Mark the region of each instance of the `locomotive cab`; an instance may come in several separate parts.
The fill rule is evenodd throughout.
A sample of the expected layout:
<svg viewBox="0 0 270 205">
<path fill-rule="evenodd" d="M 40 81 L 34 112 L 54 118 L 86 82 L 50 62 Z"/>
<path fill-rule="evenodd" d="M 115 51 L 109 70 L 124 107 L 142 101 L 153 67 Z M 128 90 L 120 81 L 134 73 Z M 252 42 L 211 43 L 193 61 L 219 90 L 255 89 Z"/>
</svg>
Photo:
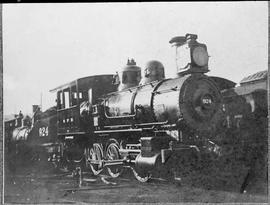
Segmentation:
<svg viewBox="0 0 270 205">
<path fill-rule="evenodd" d="M 104 92 L 108 93 L 111 92 L 116 91 L 116 86 L 112 84 L 113 79 L 113 75 L 100 75 L 96 76 L 92 76 L 81 78 L 53 89 L 51 92 L 57 92 L 57 121 L 58 125 L 57 130 L 58 135 L 65 136 L 70 136 L 86 134 L 90 130 L 91 126 L 90 107 L 91 109 L 92 104 L 96 104 L 98 99 Z"/>
</svg>

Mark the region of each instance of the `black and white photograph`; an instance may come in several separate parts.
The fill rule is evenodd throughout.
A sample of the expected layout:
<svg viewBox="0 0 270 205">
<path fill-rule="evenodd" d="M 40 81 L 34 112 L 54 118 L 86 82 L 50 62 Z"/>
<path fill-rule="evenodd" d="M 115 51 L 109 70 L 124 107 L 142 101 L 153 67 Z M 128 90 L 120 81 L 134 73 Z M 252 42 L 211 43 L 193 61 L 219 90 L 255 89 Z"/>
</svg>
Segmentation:
<svg viewBox="0 0 270 205">
<path fill-rule="evenodd" d="M 108 3 L 73 2 L 59 3 L 5 3 L 1 4 L 1 16 L 3 104 L 3 169 L 2 204 L 80 204 L 175 203 L 268 203 L 268 81 L 269 1 L 224 2 L 126 2 Z"/>
</svg>

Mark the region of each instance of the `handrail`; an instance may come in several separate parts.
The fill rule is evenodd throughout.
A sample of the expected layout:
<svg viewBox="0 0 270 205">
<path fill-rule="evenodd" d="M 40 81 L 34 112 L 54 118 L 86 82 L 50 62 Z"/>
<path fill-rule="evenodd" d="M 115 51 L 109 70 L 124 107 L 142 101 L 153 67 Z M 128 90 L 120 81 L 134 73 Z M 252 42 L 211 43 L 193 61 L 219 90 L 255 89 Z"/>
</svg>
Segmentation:
<svg viewBox="0 0 270 205">
<path fill-rule="evenodd" d="M 105 112 L 105 117 L 109 119 L 119 119 L 128 118 L 132 118 L 136 116 L 137 112 L 137 111 L 136 109 L 135 114 L 131 115 L 123 116 L 124 115 L 120 116 L 108 116 L 106 112 L 106 109 L 105 111 L 104 114 Z"/>
<path fill-rule="evenodd" d="M 141 126 L 154 125 L 163 125 L 169 122 L 168 121 L 168 120 L 161 122 L 157 122 L 147 123 L 135 124 L 135 126 Z"/>
<path fill-rule="evenodd" d="M 112 133 L 127 132 L 141 132 L 145 129 L 139 128 L 137 129 L 130 129 L 116 130 L 98 130 L 94 131 L 95 134 L 104 133 Z"/>
<path fill-rule="evenodd" d="M 166 89 L 159 91 L 155 91 L 151 92 L 154 94 L 158 94 L 167 93 L 167 92 L 180 90 L 180 87 L 179 89 L 177 85 L 176 87 Z"/>
</svg>

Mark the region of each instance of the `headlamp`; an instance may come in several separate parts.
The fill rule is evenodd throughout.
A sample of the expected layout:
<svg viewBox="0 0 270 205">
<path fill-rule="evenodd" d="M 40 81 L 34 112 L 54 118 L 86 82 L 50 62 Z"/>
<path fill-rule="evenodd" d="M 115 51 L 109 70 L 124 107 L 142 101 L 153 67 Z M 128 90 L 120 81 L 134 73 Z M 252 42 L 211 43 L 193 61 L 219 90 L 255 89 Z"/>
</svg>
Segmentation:
<svg viewBox="0 0 270 205">
<path fill-rule="evenodd" d="M 195 64 L 199 66 L 204 66 L 208 64 L 209 57 L 208 54 L 207 50 L 203 47 L 202 46 L 198 46 L 194 48 L 192 53 L 192 57 Z"/>
</svg>

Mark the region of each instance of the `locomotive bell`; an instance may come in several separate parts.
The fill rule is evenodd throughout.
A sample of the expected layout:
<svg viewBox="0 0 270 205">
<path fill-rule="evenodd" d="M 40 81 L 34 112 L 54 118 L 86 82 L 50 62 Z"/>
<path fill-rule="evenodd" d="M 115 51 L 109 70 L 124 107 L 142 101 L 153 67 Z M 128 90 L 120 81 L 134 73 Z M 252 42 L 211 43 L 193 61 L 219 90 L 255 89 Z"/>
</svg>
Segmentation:
<svg viewBox="0 0 270 205">
<path fill-rule="evenodd" d="M 129 88 L 133 87 L 138 86 L 139 83 L 141 79 L 141 68 L 137 66 L 136 67 L 136 63 L 133 59 L 129 60 L 128 58 L 127 64 L 125 67 L 124 66 L 120 72 L 120 76 L 119 77 L 120 79 L 120 83 L 118 87 L 118 91 L 120 91 Z"/>
<path fill-rule="evenodd" d="M 144 72 L 144 76 L 139 84 L 142 85 L 149 83 L 153 81 L 159 81 L 165 78 L 164 69 L 164 67 L 162 63 L 156 60 L 152 60 L 148 62 L 147 61 Z"/>
<path fill-rule="evenodd" d="M 179 36 L 172 38 L 169 42 L 169 43 L 173 44 L 171 45 L 176 47 L 176 58 L 177 74 L 180 76 L 191 73 L 205 73 L 209 71 L 208 68 L 208 62 L 209 58 L 207 50 L 207 46 L 198 42 L 197 41 L 197 35 L 193 34 L 187 34 L 184 36 Z"/>
</svg>

